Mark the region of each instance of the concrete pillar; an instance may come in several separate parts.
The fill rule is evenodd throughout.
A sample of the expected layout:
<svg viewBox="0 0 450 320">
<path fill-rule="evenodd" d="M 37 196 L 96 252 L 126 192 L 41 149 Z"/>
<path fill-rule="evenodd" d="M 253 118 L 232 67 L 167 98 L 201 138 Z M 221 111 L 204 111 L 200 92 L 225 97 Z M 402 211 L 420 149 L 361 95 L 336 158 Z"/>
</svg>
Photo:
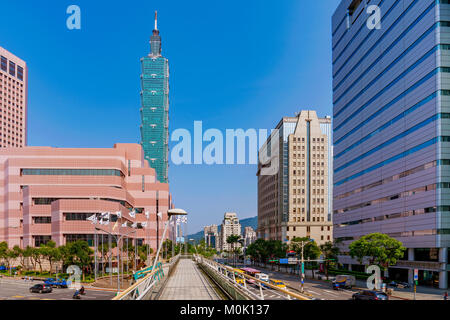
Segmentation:
<svg viewBox="0 0 450 320">
<path fill-rule="evenodd" d="M 348 264 L 348 271 L 352 271 L 352 264 Z"/>
<path fill-rule="evenodd" d="M 411 284 L 415 283 L 414 282 L 414 271 L 413 269 L 409 269 L 408 272 L 408 282 Z M 415 257 L 414 256 L 414 248 L 408 248 L 408 260 L 410 261 L 414 261 Z"/>
<path fill-rule="evenodd" d="M 448 271 L 446 270 L 439 272 L 439 288 L 442 289 L 448 289 Z M 444 263 L 445 268 L 446 267 L 448 263 L 448 248 L 440 248 L 439 251 L 439 262 Z"/>
</svg>

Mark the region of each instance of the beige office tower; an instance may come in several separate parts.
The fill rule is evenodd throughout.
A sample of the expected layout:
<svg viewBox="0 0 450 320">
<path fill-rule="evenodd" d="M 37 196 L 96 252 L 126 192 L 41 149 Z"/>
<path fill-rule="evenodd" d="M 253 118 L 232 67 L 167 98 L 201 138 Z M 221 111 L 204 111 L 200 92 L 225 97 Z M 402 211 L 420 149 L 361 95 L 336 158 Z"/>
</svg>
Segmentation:
<svg viewBox="0 0 450 320">
<path fill-rule="evenodd" d="M 223 251 L 229 251 L 236 248 L 241 247 L 241 243 L 229 244 L 227 241 L 228 237 L 232 235 L 236 235 L 241 236 L 242 232 L 240 223 L 236 213 L 225 213 L 219 236 L 220 250 Z"/>
<path fill-rule="evenodd" d="M 28 74 L 27 67 L 25 62 L 0 46 L 0 148 L 17 147 L 24 147 L 27 143 L 27 134 L 26 130 L 27 116 L 27 88 Z"/>
<path fill-rule="evenodd" d="M 260 163 L 258 170 L 258 238 L 277 240 L 289 243 L 294 237 L 308 237 L 320 244 L 333 240 L 332 227 L 332 156 L 331 135 L 332 129 L 330 117 L 318 118 L 315 111 L 302 111 L 295 117 L 286 117 L 281 120 L 276 128 L 279 135 L 279 155 L 271 155 L 272 161 L 277 161 L 278 171 L 272 175 L 263 174 L 263 167 Z"/>
</svg>

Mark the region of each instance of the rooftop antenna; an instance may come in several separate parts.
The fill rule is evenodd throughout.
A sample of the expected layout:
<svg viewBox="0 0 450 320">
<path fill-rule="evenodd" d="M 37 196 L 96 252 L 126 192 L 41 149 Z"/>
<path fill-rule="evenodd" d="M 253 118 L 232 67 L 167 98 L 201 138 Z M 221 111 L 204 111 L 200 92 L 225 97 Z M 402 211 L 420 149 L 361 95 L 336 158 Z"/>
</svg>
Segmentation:
<svg viewBox="0 0 450 320">
<path fill-rule="evenodd" d="M 158 30 L 157 21 L 157 11 L 155 11 L 155 30 Z"/>
</svg>

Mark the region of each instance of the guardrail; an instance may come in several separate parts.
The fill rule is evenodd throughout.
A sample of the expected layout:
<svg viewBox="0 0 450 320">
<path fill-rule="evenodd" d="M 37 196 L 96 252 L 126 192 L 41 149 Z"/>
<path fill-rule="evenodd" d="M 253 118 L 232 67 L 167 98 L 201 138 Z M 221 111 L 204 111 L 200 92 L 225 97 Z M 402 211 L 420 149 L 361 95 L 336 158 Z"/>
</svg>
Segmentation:
<svg viewBox="0 0 450 320">
<path fill-rule="evenodd" d="M 263 286 L 272 289 L 271 294 L 275 294 L 284 299 L 289 300 L 311 300 L 311 299 L 284 289 L 278 287 L 266 282 L 245 274 L 238 273 L 234 269 L 224 265 L 197 255 L 194 255 L 195 261 L 211 270 L 221 277 L 221 279 L 227 282 L 227 284 L 232 285 L 237 290 L 241 291 L 250 298 L 256 300 L 265 300 L 265 290 L 263 290 Z M 259 292 L 257 293 L 251 290 L 248 286 L 248 282 L 252 282 L 259 288 Z M 239 284 L 237 279 L 241 279 L 241 284 Z"/>
<path fill-rule="evenodd" d="M 181 256 L 177 256 L 172 258 L 167 265 L 158 264 L 156 270 L 141 270 L 141 274 L 147 274 L 141 279 L 127 289 L 116 296 L 111 300 L 145 300 L 148 296 L 152 294 L 151 290 L 155 288 L 166 276 L 163 269 L 168 266 L 169 270 L 167 273 L 167 276 L 170 272 L 170 270 L 178 261 Z"/>
</svg>

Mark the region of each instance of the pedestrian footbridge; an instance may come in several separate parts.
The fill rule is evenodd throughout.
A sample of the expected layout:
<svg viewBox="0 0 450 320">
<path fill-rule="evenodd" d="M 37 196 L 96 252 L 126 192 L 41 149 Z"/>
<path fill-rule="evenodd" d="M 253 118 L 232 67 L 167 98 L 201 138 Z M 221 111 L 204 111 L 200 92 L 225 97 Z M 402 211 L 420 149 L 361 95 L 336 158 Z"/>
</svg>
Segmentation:
<svg viewBox="0 0 450 320">
<path fill-rule="evenodd" d="M 141 273 L 142 278 L 129 288 L 117 295 L 113 300 L 309 300 L 309 298 L 275 286 L 252 277 L 238 272 L 229 267 L 197 255 L 187 256 L 177 256 L 168 263 L 160 266 L 153 271 L 149 270 Z"/>
</svg>

